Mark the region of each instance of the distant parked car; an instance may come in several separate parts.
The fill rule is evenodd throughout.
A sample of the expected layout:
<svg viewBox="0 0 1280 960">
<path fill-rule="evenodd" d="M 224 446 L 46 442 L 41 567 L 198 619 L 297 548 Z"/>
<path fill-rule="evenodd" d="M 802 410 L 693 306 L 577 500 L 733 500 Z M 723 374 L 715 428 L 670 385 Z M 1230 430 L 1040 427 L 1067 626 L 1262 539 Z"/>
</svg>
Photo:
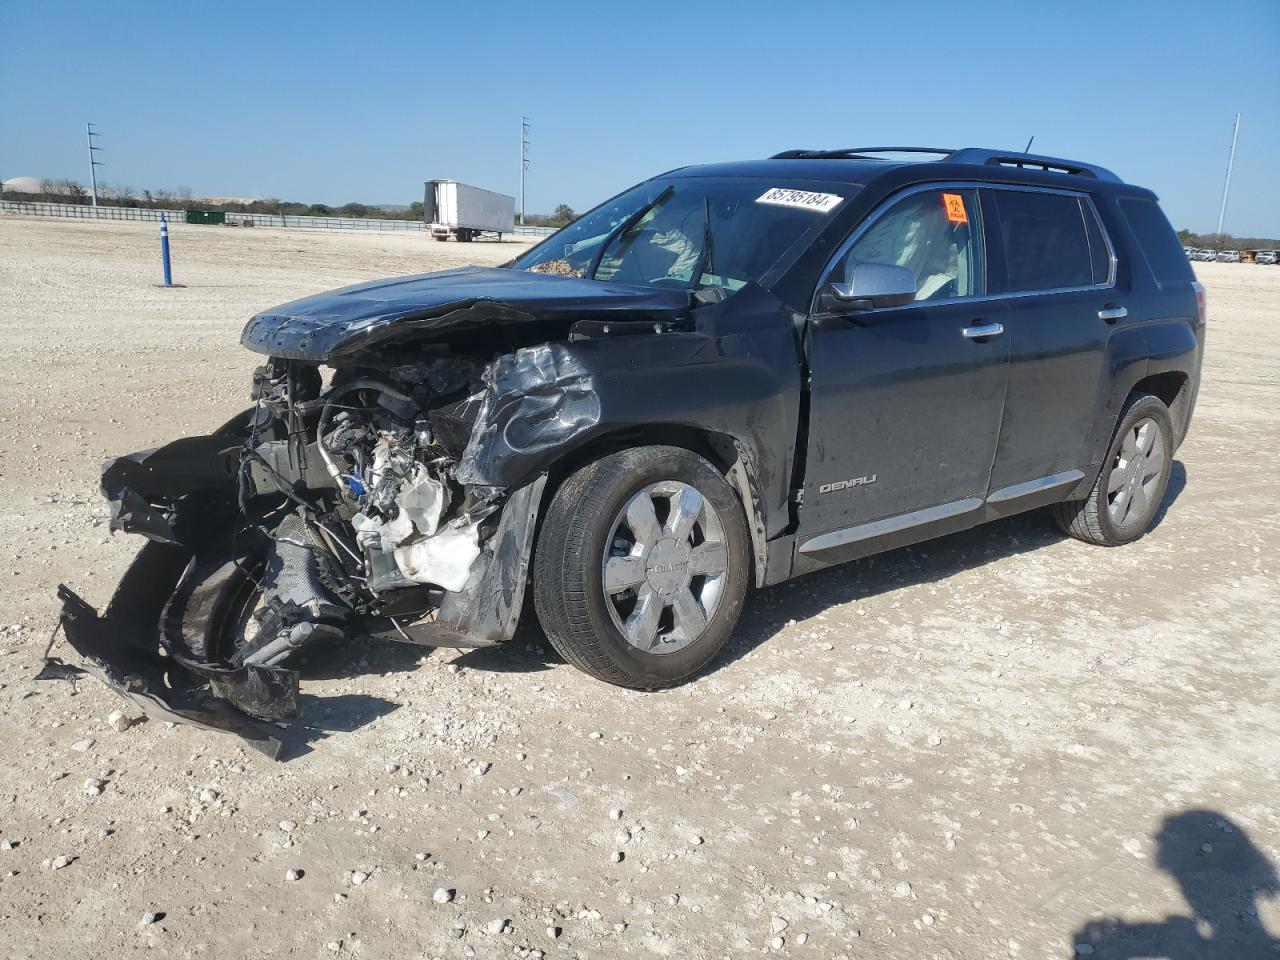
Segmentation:
<svg viewBox="0 0 1280 960">
<path fill-rule="evenodd" d="M 1261 264 L 1275 265 L 1280 262 L 1280 258 L 1277 251 L 1273 250 L 1267 251 L 1259 251 L 1256 256 L 1256 263 Z"/>
<path fill-rule="evenodd" d="M 1241 262 L 1241 255 L 1239 251 L 1229 250 L 1217 253 L 1216 260 L 1219 262 L 1224 262 L 1237 263 Z"/>
<path fill-rule="evenodd" d="M 1214 251 L 1202 248 L 1192 250 L 1192 259 L 1198 262 L 1204 262 L 1211 261 L 1216 259 L 1216 254 Z"/>
</svg>

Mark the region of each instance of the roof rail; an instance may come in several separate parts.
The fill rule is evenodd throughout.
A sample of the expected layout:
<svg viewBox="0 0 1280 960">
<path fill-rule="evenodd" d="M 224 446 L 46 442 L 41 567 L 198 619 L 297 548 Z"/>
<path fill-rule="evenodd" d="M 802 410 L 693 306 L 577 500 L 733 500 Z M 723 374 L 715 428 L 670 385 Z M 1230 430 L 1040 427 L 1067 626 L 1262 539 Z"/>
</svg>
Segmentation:
<svg viewBox="0 0 1280 960">
<path fill-rule="evenodd" d="M 859 147 L 855 148 L 827 149 L 796 149 L 780 152 L 769 159 L 878 159 L 870 154 L 898 153 L 917 154 L 929 154 L 947 156 L 955 151 L 949 148 L 896 147 Z"/>
<path fill-rule="evenodd" d="M 1102 180 L 1122 182 L 1118 176 L 1106 168 L 1082 162 L 1026 153 L 1006 152 L 983 148 L 970 147 L 961 149 L 910 147 L 861 147 L 834 149 L 792 149 L 773 155 L 770 159 L 881 159 L 883 154 L 930 154 L 945 162 L 1027 168 L 1048 172 L 1091 177 Z"/>
<path fill-rule="evenodd" d="M 1038 169 L 1048 172 L 1085 176 L 1116 182 L 1122 182 L 1118 176 L 1108 169 L 1092 164 L 1047 156 L 970 147 L 955 151 L 946 157 L 947 162 L 963 163 Z"/>
</svg>

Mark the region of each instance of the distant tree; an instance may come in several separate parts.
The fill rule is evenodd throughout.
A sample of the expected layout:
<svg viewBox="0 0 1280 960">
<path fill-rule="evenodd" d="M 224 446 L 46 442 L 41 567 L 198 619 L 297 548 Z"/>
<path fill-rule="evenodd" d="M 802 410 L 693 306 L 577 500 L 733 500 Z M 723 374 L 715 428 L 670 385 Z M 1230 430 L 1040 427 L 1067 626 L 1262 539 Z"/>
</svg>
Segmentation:
<svg viewBox="0 0 1280 960">
<path fill-rule="evenodd" d="M 561 203 L 555 209 L 549 219 L 549 224 L 553 226 L 564 226 L 576 220 L 578 216 L 574 210 L 567 204 Z"/>
<path fill-rule="evenodd" d="M 43 190 L 51 199 L 74 203 L 83 203 L 88 197 L 88 193 L 79 182 L 65 178 L 42 181 Z"/>
<path fill-rule="evenodd" d="M 369 213 L 370 209 L 367 205 L 356 202 L 349 202 L 341 207 L 338 211 L 343 217 L 358 218 L 366 217 Z"/>
<path fill-rule="evenodd" d="M 177 187 L 177 199 L 184 204 L 190 204 L 193 198 L 193 193 L 190 187 L 182 186 Z"/>
<path fill-rule="evenodd" d="M 333 216 L 333 209 L 324 204 L 312 204 L 307 208 L 306 215 L 315 216 Z"/>
<path fill-rule="evenodd" d="M 409 209 L 412 219 L 422 219 L 425 214 L 424 204 L 419 201 L 415 201 L 410 204 Z"/>
</svg>

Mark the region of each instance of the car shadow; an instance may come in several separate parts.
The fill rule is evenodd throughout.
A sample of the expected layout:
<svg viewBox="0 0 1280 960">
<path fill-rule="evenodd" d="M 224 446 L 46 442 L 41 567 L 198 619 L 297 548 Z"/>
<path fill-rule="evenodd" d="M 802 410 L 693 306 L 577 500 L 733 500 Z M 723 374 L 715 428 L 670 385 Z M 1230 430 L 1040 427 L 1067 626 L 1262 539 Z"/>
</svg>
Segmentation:
<svg viewBox="0 0 1280 960">
<path fill-rule="evenodd" d="M 1175 459 L 1171 465 L 1169 481 L 1164 495 L 1153 519 L 1152 530 L 1163 521 L 1168 510 L 1185 488 L 1187 483 L 1187 474 L 1184 462 Z"/>
<path fill-rule="evenodd" d="M 364 635 L 345 638 L 308 647 L 305 658 L 298 661 L 303 680 L 349 679 L 372 673 L 406 673 L 415 671 L 434 648 Z"/>
<path fill-rule="evenodd" d="M 311 752 L 313 744 L 328 738 L 331 734 L 352 732 L 399 709 L 401 704 L 380 697 L 361 694 L 342 694 L 324 697 L 302 694 L 299 698 L 300 709 L 298 718 L 283 724 L 274 725 L 274 733 L 283 745 L 278 760 L 285 761 L 296 759 Z"/>
<path fill-rule="evenodd" d="M 1132 958 L 1166 958 L 1170 960 L 1249 960 L 1280 956 L 1280 940 L 1270 935 L 1259 921 L 1257 899 L 1280 896 L 1280 880 L 1275 866 L 1238 825 L 1214 810 L 1192 809 L 1166 818 L 1155 838 L 1157 846 L 1156 865 L 1174 878 L 1190 909 L 1189 914 L 1169 916 L 1157 922 L 1132 922 L 1109 916 L 1090 921 L 1072 934 L 1071 946 L 1077 956 L 1090 956 L 1102 960 L 1128 960 Z M 1116 906 L 1130 911 L 1129 901 Z"/>
<path fill-rule="evenodd" d="M 726 647 L 702 673 L 706 674 L 728 666 L 771 639 L 791 621 L 808 619 L 835 606 L 856 602 L 894 590 L 942 581 L 959 572 L 1059 543 L 1068 538 L 1056 526 L 1047 510 L 1036 510 L 936 539 L 822 570 L 749 594 L 738 626 Z M 496 672 L 535 672 L 563 663 L 539 627 L 531 605 L 527 605 L 512 643 L 469 651 L 453 662 L 468 668 Z M 1169 483 L 1153 521 L 1154 530 L 1186 487 L 1188 474 L 1182 461 L 1174 460 L 1171 467 Z"/>
</svg>

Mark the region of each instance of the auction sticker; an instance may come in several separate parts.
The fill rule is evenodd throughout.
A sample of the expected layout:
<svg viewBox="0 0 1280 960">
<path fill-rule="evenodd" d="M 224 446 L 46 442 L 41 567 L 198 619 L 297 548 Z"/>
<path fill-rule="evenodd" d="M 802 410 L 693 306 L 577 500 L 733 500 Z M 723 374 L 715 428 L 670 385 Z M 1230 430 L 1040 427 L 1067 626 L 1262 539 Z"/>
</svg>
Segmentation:
<svg viewBox="0 0 1280 960">
<path fill-rule="evenodd" d="M 844 198 L 838 195 L 776 187 L 768 190 L 755 201 L 760 203 L 799 208 L 816 211 L 825 214 L 835 208 Z"/>
</svg>

